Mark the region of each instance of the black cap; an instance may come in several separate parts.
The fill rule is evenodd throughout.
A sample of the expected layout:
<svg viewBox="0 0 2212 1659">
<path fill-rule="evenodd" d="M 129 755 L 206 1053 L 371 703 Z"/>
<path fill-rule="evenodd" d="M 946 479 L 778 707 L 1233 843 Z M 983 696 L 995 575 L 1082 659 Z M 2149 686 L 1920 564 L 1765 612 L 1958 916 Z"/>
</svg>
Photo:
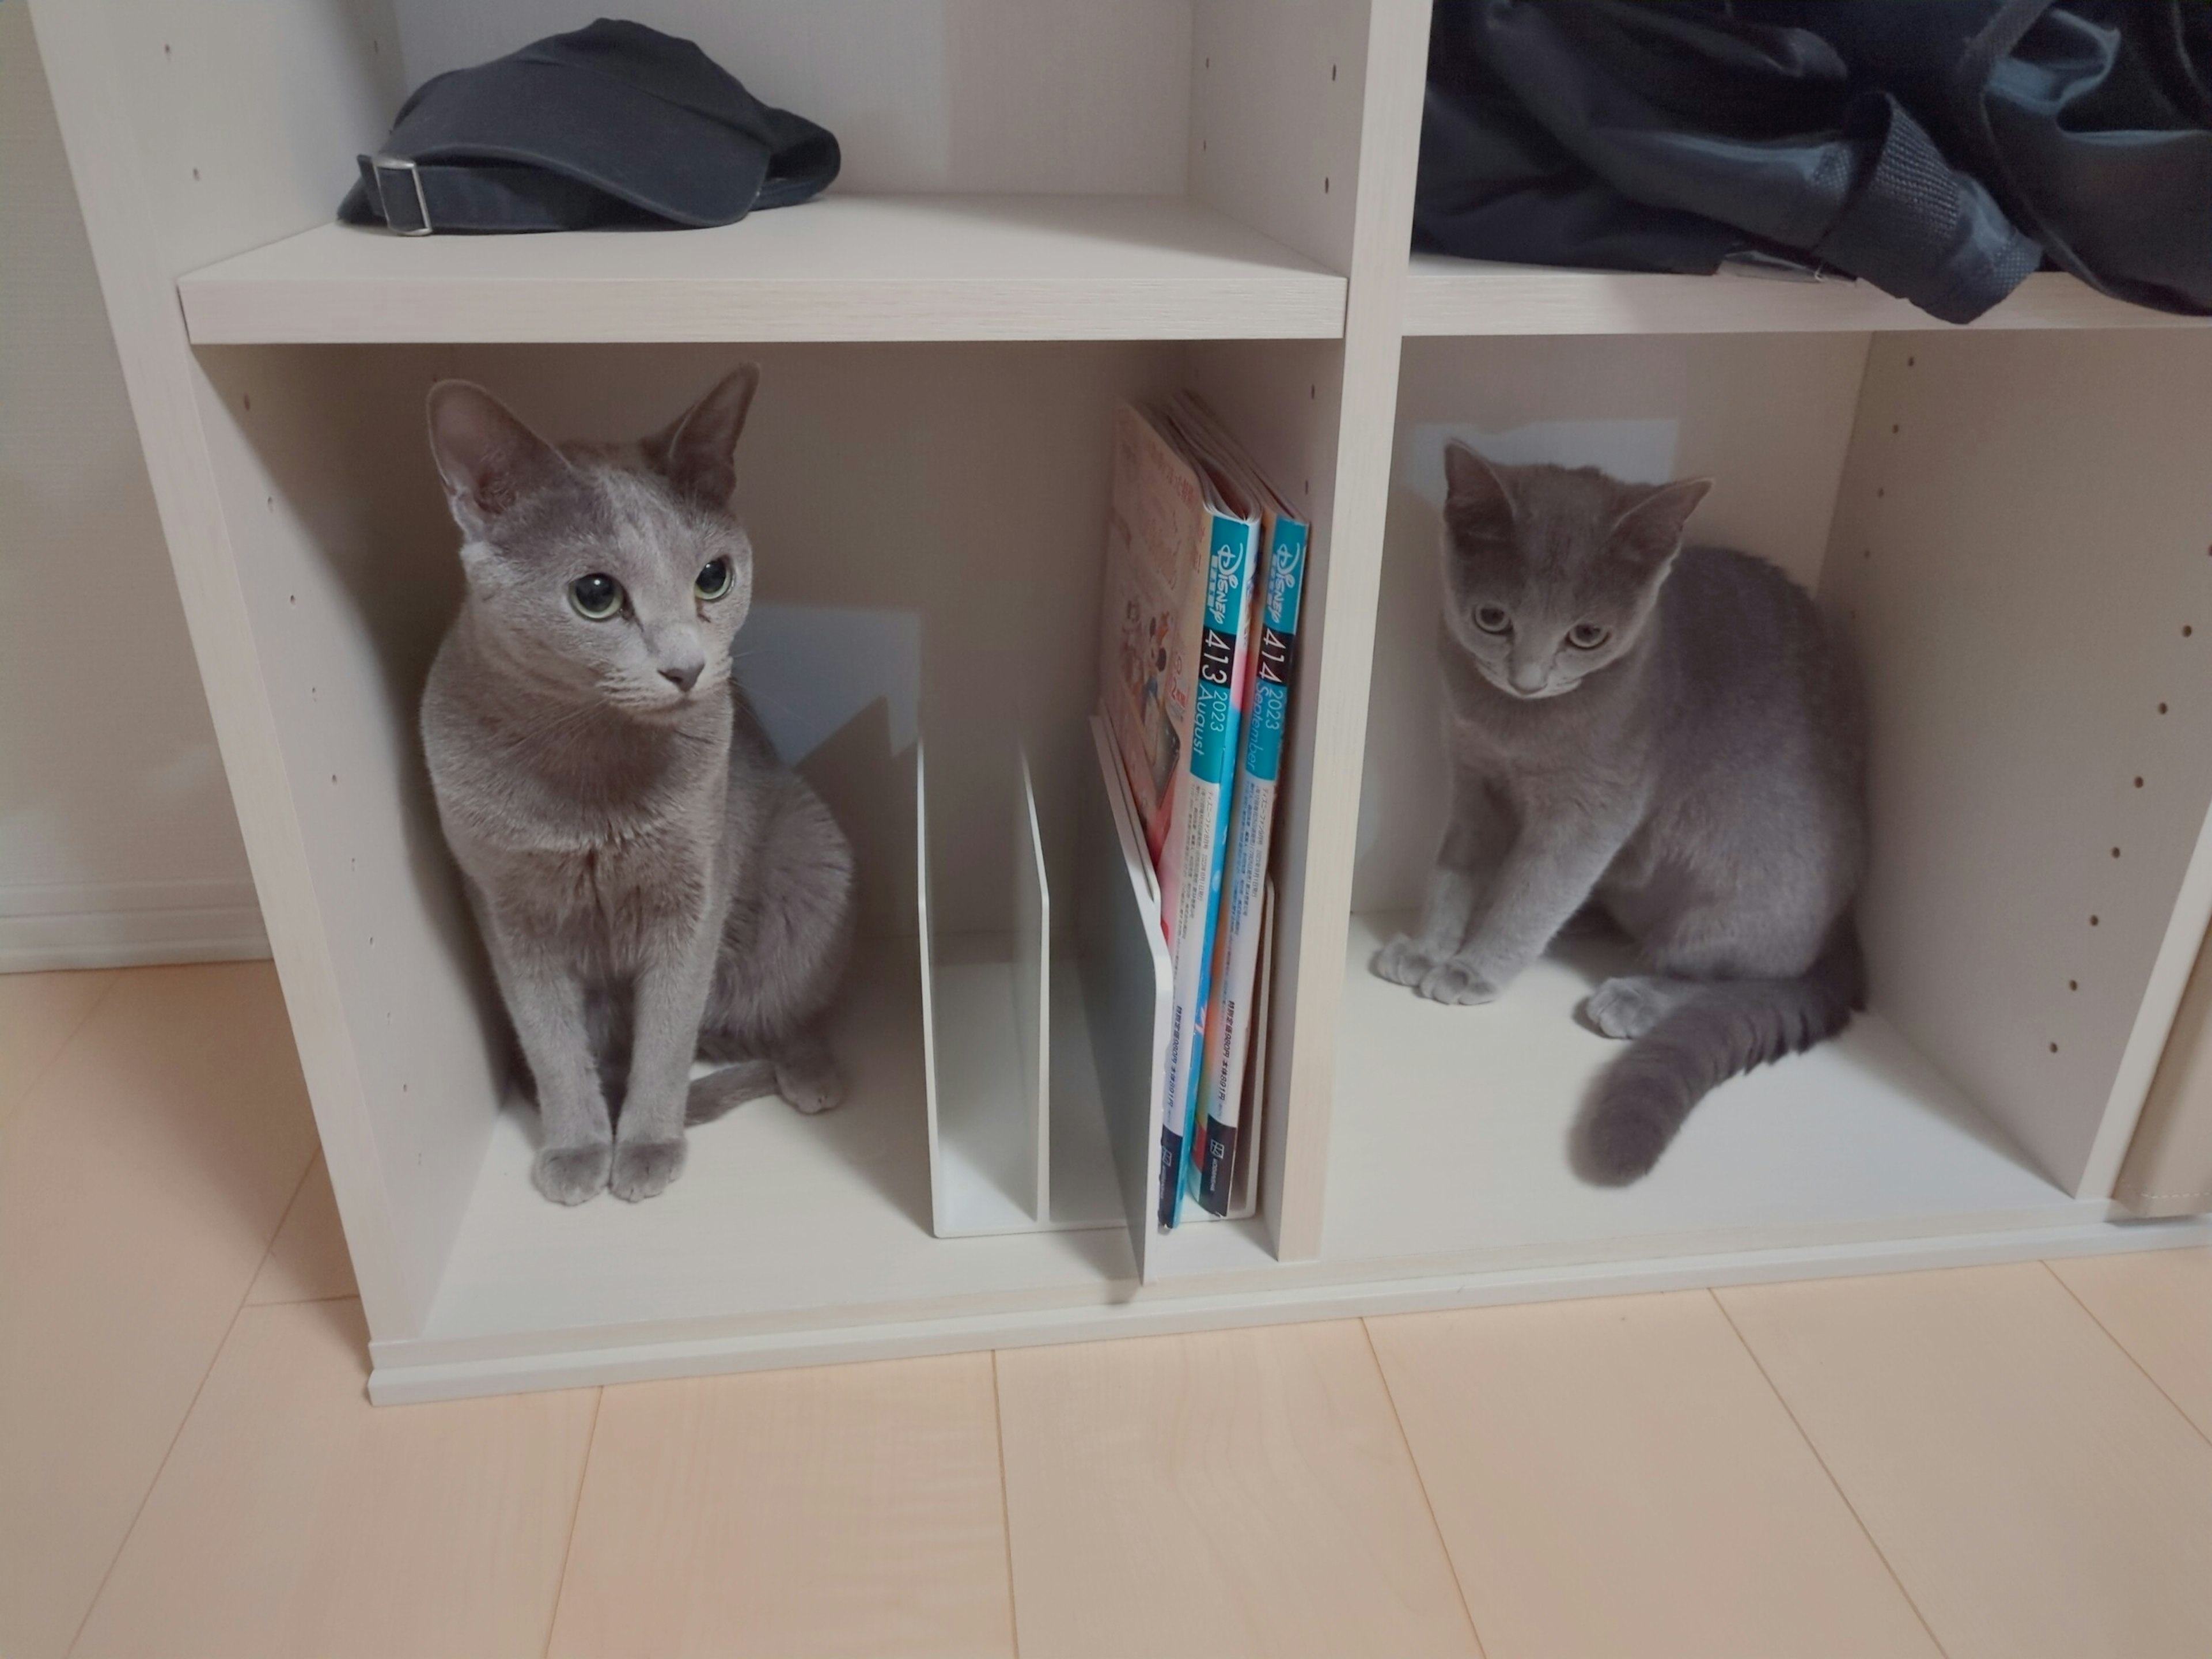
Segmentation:
<svg viewBox="0 0 2212 1659">
<path fill-rule="evenodd" d="M 544 39 L 497 60 L 433 77 L 407 99 L 380 155 L 358 158 L 362 175 L 340 207 L 340 219 L 411 233 L 542 231 L 617 224 L 698 227 L 733 223 L 755 208 L 787 205 L 815 196 L 837 175 L 841 152 L 831 133 L 799 116 L 763 104 L 695 45 L 631 21 L 601 19 L 581 30 Z"/>
</svg>

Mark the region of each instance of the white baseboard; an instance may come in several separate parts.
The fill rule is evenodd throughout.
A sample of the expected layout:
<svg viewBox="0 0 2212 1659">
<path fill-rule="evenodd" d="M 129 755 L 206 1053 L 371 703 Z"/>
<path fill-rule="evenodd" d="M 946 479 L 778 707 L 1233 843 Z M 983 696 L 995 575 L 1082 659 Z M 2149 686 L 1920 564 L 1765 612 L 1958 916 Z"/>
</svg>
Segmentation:
<svg viewBox="0 0 2212 1659">
<path fill-rule="evenodd" d="M 0 973 L 264 958 L 270 954 L 252 886 L 248 880 L 198 880 L 76 884 L 0 884 Z"/>
</svg>

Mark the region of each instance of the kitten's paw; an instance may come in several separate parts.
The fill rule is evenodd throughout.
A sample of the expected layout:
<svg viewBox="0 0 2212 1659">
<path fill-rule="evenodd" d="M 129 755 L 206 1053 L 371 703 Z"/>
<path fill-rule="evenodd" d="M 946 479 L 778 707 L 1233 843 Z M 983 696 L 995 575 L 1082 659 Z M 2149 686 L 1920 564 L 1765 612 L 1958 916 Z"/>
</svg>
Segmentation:
<svg viewBox="0 0 2212 1659">
<path fill-rule="evenodd" d="M 678 1177 L 684 1165 L 687 1145 L 680 1134 L 672 1139 L 639 1139 L 618 1142 L 614 1150 L 611 1188 L 617 1197 L 633 1202 L 659 1195 Z"/>
<path fill-rule="evenodd" d="M 1372 960 L 1371 971 L 1380 978 L 1394 983 L 1417 988 L 1437 965 L 1437 959 L 1425 950 L 1420 942 L 1411 934 L 1401 934 L 1386 944 Z"/>
<path fill-rule="evenodd" d="M 811 1115 L 830 1109 L 841 1103 L 844 1095 L 843 1079 L 826 1052 L 815 1050 L 779 1059 L 775 1064 L 778 1094 L 803 1115 Z"/>
<path fill-rule="evenodd" d="M 1469 1006 L 1488 1003 L 1498 997 L 1502 987 L 1463 958 L 1455 957 L 1437 963 L 1419 981 L 1416 989 L 1422 997 L 1448 1005 Z"/>
<path fill-rule="evenodd" d="M 580 1146 L 543 1148 L 537 1155 L 532 1170 L 533 1183 L 544 1196 L 557 1204 L 574 1206 L 594 1197 L 608 1185 L 613 1149 L 607 1142 L 594 1142 Z"/>
<path fill-rule="evenodd" d="M 1619 976 L 1602 982 L 1589 997 L 1585 1009 L 1592 1024 L 1604 1035 L 1620 1040 L 1641 1037 L 1658 1024 L 1673 1006 L 1675 1000 L 1660 983 L 1644 976 Z"/>
</svg>

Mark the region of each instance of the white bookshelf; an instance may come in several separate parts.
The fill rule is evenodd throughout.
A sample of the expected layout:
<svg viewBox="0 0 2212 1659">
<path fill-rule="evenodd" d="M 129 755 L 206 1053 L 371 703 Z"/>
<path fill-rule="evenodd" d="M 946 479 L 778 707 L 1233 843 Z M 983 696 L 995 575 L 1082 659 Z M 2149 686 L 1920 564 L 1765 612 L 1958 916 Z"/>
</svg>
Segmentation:
<svg viewBox="0 0 2212 1659">
<path fill-rule="evenodd" d="M 861 0 L 842 30 L 799 4 L 640 10 L 841 134 L 848 170 L 824 199 L 704 233 L 400 240 L 329 219 L 410 85 L 578 21 L 544 0 L 243 9 L 204 0 L 34 0 L 33 12 L 365 1304 L 379 1401 L 1415 1307 L 2116 1249 L 2206 1237 L 2202 1222 L 2123 1226 L 2108 1197 L 2212 907 L 2212 557 L 2197 437 L 2212 423 L 2212 333 L 2039 275 L 1975 329 L 1949 331 L 1864 285 L 1521 270 L 1407 256 L 1428 10 L 1420 0 L 979 0 L 951 9 Z M 816 1120 L 761 1101 L 696 1133 L 686 1176 L 659 1200 L 556 1209 L 528 1186 L 532 1119 L 509 1100 L 496 1012 L 429 814 L 412 726 L 422 668 L 458 591 L 450 530 L 422 448 L 421 395 L 437 375 L 476 378 L 560 436 L 633 436 L 746 356 L 764 368 L 738 471 L 763 601 L 814 652 L 795 681 L 806 761 L 861 854 L 866 946 L 836 1028 L 852 1098 Z M 1842 1042 L 1722 1088 L 1647 1182 L 1605 1192 L 1572 1174 L 1567 1128 L 1608 1048 L 1573 1018 L 1589 963 L 1566 950 L 1490 1009 L 1438 1009 L 1365 974 L 1373 945 L 1415 892 L 1440 810 L 1429 659 L 1436 520 L 1422 470 L 1451 430 L 1653 456 L 1719 481 L 1696 530 L 1778 556 L 1847 620 L 1868 666 L 1875 718 L 1876 873 L 1865 909 L 1875 1004 Z M 1133 957 L 1085 949 L 1078 896 L 1109 876 L 1085 773 L 1110 415 L 1116 401 L 1187 385 L 1212 399 L 1316 525 L 1280 847 L 1263 1155 L 1253 1218 L 1152 1235 L 1118 1084 L 1133 1073 L 1115 994 L 1059 1009 L 1068 985 L 1133 993 Z M 1053 1067 L 1094 1060 L 1100 1131 L 1054 1136 L 1040 1184 L 1115 1215 L 1107 1226 L 1033 1226 L 992 1198 L 982 1237 L 940 1237 L 932 1194 L 910 754 L 928 729 L 932 928 L 1000 953 L 933 1013 L 997 1091 L 1019 964 L 1050 953 Z M 1019 847 L 997 758 L 1011 724 L 1031 765 L 1032 843 Z M 1052 921 L 1041 945 L 1007 890 L 1027 858 Z"/>
</svg>

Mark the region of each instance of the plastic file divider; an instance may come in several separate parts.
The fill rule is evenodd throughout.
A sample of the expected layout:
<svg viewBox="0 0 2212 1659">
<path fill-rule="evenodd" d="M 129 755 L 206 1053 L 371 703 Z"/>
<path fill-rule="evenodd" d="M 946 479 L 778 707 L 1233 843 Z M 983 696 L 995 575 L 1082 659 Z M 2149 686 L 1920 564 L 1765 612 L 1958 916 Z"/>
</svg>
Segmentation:
<svg viewBox="0 0 2212 1659">
<path fill-rule="evenodd" d="M 1047 903 L 1036 853 L 1025 764 L 1006 769 L 1020 775 L 1017 818 L 1030 842 L 1014 872 L 1018 893 L 1016 917 L 1034 916 L 1036 927 L 1007 934 L 947 932 L 933 908 L 932 841 L 922 744 L 916 743 L 915 784 L 920 942 L 933 1231 L 939 1237 L 1034 1231 L 1043 1221 L 1042 1041 L 1034 1015 L 1045 992 L 1034 980 L 1044 970 L 1042 923 Z M 1030 1011 L 1029 1035 L 1024 1033 L 1025 1009 Z"/>
<path fill-rule="evenodd" d="M 1061 940 L 1056 973 L 1051 896 L 1039 810 L 1026 753 L 1010 745 L 1006 769 L 1014 814 L 1010 933 L 949 932 L 933 907 L 932 843 L 924 749 L 917 743 L 915 763 L 920 949 L 933 1232 L 943 1237 L 1130 1225 L 1141 1270 L 1157 1209 L 1158 1140 L 1173 969 L 1161 932 L 1157 886 L 1103 724 L 1092 720 L 1079 811 L 1074 939 Z M 1252 1213 L 1256 1155 L 1242 1148 L 1230 1219 Z M 1265 1055 L 1267 1003 L 1263 981 L 1253 1038 Z M 1248 1103 L 1265 1086 L 1262 1058 L 1248 1073 Z M 1187 1226 L 1216 1219 L 1187 1206 Z"/>
<path fill-rule="evenodd" d="M 1050 1220 L 1050 1088 L 1052 1048 L 1048 1013 L 1050 1007 L 1050 896 L 1033 782 L 1026 751 L 1016 750 L 1019 787 L 1016 796 L 1012 878 L 1014 928 L 1012 982 L 1021 1099 L 1029 1120 L 1030 1182 L 1035 1195 L 1035 1218 L 1041 1222 Z"/>
<path fill-rule="evenodd" d="M 1081 771 L 1086 781 L 1079 832 L 1078 939 L 1084 1007 L 1104 1115 L 1140 1278 L 1154 1237 L 1160 1124 L 1172 983 L 1171 965 L 1161 929 L 1156 886 L 1105 724 L 1094 715 L 1091 724 L 1096 760 Z"/>
</svg>

